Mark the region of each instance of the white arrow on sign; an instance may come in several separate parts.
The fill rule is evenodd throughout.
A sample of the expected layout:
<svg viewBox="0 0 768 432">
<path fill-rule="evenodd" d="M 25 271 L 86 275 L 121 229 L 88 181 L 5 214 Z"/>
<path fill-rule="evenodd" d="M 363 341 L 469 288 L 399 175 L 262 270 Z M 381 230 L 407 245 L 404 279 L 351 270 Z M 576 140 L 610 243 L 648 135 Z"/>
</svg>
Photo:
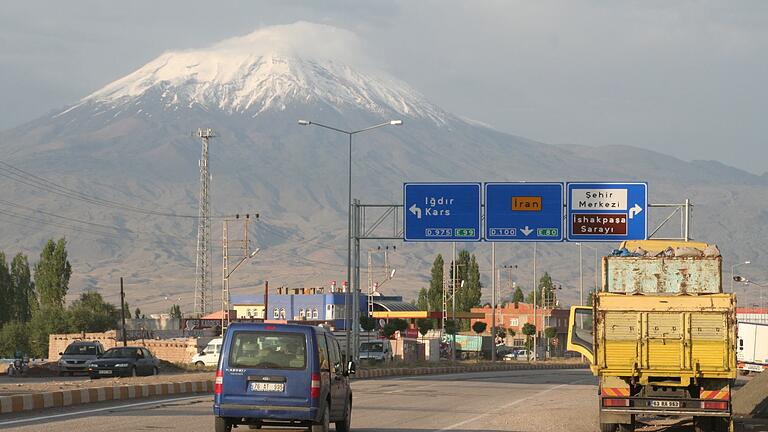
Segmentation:
<svg viewBox="0 0 768 432">
<path fill-rule="evenodd" d="M 414 204 L 409 208 L 409 209 L 412 214 L 416 215 L 417 219 L 421 219 L 422 215 L 422 210 Z"/>
<path fill-rule="evenodd" d="M 521 231 L 525 236 L 529 236 L 534 230 L 529 228 L 529 226 L 525 226 L 525 228 L 523 229 L 521 229 Z"/>
<path fill-rule="evenodd" d="M 643 210 L 643 208 L 637 204 L 635 204 L 629 211 L 629 219 L 633 219 L 635 215 L 636 215 L 640 214 Z"/>
</svg>

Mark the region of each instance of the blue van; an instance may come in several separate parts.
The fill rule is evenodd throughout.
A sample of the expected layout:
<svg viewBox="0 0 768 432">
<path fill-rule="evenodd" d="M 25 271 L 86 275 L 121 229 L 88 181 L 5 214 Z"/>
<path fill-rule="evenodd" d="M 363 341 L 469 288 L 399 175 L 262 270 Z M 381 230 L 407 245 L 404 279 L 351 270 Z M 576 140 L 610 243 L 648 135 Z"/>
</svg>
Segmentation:
<svg viewBox="0 0 768 432">
<path fill-rule="evenodd" d="M 355 363 L 344 364 L 340 346 L 331 332 L 321 327 L 305 325 L 255 323 L 233 323 L 226 331 L 216 374 L 214 393 L 215 432 L 230 432 L 233 426 L 246 425 L 255 427 L 270 426 L 302 427 L 314 432 L 328 432 L 330 423 L 335 423 L 336 432 L 348 432 L 350 428 L 352 405 L 352 393 L 348 376 L 355 373 Z"/>
</svg>

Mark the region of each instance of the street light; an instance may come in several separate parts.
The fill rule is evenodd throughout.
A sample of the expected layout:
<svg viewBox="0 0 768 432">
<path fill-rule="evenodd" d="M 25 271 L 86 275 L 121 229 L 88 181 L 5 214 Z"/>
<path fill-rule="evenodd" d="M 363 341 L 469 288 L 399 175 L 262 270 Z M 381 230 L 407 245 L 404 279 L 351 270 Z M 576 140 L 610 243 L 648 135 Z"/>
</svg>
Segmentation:
<svg viewBox="0 0 768 432">
<path fill-rule="evenodd" d="M 579 246 L 580 276 L 580 306 L 584 306 L 584 294 L 583 271 L 583 256 L 582 247 L 586 247 L 593 250 L 595 255 L 594 274 L 594 289 L 596 293 L 599 287 L 598 276 L 599 266 L 598 249 L 596 248 L 580 242 L 574 243 Z"/>
<path fill-rule="evenodd" d="M 347 280 L 349 284 L 349 288 L 345 294 L 345 306 L 346 312 L 345 317 L 346 349 L 347 359 L 351 359 L 350 353 L 357 351 L 351 349 L 350 332 L 353 322 L 351 319 L 354 312 L 359 310 L 357 303 L 357 287 L 354 288 L 354 295 L 349 295 L 352 290 L 351 269 L 352 229 L 352 143 L 353 135 L 386 126 L 398 126 L 403 124 L 403 120 L 392 120 L 357 130 L 349 131 L 315 122 L 307 120 L 298 120 L 298 124 L 302 126 L 316 126 L 336 132 L 348 135 L 349 150 L 348 155 L 349 162 L 348 165 L 348 232 L 347 265 Z"/>
<path fill-rule="evenodd" d="M 738 263 L 731 266 L 731 275 L 730 288 L 731 292 L 734 292 L 734 287 L 733 282 L 736 281 L 736 276 L 734 276 L 734 269 L 743 265 L 748 265 L 752 262 L 748 260 L 741 263 Z"/>
<path fill-rule="evenodd" d="M 731 282 L 741 282 L 747 285 L 754 285 L 760 288 L 760 307 L 762 310 L 765 306 L 763 299 L 764 299 L 763 294 L 763 290 L 765 287 L 765 285 L 750 280 L 744 277 L 740 276 L 733 276 Z"/>
</svg>

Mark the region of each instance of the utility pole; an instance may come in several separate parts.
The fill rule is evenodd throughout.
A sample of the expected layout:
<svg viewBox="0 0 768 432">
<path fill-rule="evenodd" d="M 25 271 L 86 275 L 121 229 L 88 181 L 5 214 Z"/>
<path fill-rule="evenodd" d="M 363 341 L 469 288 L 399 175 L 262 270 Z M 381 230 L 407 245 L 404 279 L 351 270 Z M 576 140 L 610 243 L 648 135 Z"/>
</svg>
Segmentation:
<svg viewBox="0 0 768 432">
<path fill-rule="evenodd" d="M 126 327 L 126 322 L 125 317 L 126 313 L 125 304 L 125 296 L 123 284 L 123 277 L 120 277 L 120 289 L 122 320 L 122 334 L 123 346 L 127 346 Z"/>
<path fill-rule="evenodd" d="M 198 225 L 196 260 L 196 276 L 194 298 L 194 314 L 199 317 L 206 315 L 210 310 L 212 304 L 211 251 L 210 233 L 211 227 L 210 198 L 210 186 L 211 176 L 209 170 L 209 140 L 215 136 L 214 130 L 208 129 L 197 129 L 197 135 L 202 141 L 201 159 L 199 161 L 200 179 Z"/>
<path fill-rule="evenodd" d="M 249 254 L 249 245 L 248 234 L 250 218 L 250 214 L 246 214 L 241 220 L 239 213 L 234 219 L 224 219 L 222 223 L 223 232 L 222 245 L 223 258 L 222 267 L 222 290 L 221 294 L 222 310 L 222 336 L 228 326 L 230 319 L 229 313 L 230 305 L 229 298 L 230 300 L 229 278 L 232 273 L 245 261 L 251 257 Z M 242 238 L 233 240 L 236 244 L 240 243 L 237 248 L 242 250 L 242 255 L 238 253 L 233 257 L 239 259 L 235 266 L 231 270 L 229 269 L 230 249 L 229 243 L 230 241 L 228 227 L 231 222 L 242 222 L 243 232 Z"/>
</svg>

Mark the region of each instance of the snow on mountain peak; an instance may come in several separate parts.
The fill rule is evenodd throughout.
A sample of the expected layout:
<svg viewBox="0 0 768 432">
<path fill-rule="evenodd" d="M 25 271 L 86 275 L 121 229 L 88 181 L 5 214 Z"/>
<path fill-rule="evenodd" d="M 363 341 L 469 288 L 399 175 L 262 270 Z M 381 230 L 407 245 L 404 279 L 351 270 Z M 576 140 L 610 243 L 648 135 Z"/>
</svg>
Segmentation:
<svg viewBox="0 0 768 432">
<path fill-rule="evenodd" d="M 292 103 L 324 102 L 338 109 L 349 107 L 383 114 L 387 113 L 410 117 L 428 118 L 438 123 L 444 123 L 447 114 L 405 83 L 375 70 L 363 52 L 361 42 L 357 36 L 347 30 L 320 24 L 298 22 L 293 24 L 267 27 L 244 36 L 224 40 L 207 48 L 166 52 L 134 72 L 106 86 L 83 99 L 77 106 L 90 103 L 116 108 L 151 93 L 158 95 L 165 109 L 200 106 L 206 109 L 216 108 L 228 112 L 246 113 L 255 116 L 269 109 L 283 110 Z"/>
</svg>

